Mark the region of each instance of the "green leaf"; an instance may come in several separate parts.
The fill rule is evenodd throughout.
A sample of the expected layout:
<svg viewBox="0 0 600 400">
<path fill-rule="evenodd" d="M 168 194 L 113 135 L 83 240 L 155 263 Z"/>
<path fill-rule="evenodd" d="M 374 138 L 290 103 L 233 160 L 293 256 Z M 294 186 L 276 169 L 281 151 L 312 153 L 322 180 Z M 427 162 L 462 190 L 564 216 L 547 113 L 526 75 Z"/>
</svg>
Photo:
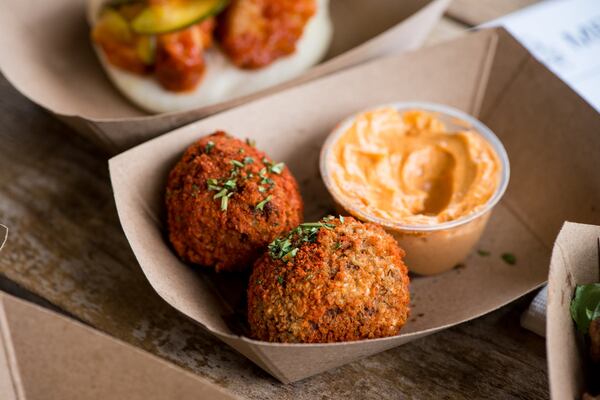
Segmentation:
<svg viewBox="0 0 600 400">
<path fill-rule="evenodd" d="M 572 318 L 575 322 L 579 331 L 584 334 L 588 333 L 590 322 L 595 319 L 600 317 L 600 283 L 593 283 L 595 284 L 580 285 L 576 286 L 575 295 L 570 305 L 570 310 Z"/>
<path fill-rule="evenodd" d="M 286 165 L 282 162 L 279 163 L 274 165 L 271 165 L 269 166 L 270 172 L 277 174 L 281 174 L 285 166 Z"/>
<path fill-rule="evenodd" d="M 206 144 L 205 148 L 205 152 L 206 154 L 210 154 L 210 153 L 215 146 L 214 142 L 210 141 Z"/>
<path fill-rule="evenodd" d="M 491 253 L 489 251 L 480 249 L 481 250 L 477 250 L 478 255 L 483 256 L 481 257 L 486 257 L 491 255 Z"/>
<path fill-rule="evenodd" d="M 221 211 L 226 211 L 228 207 L 228 200 L 230 196 L 224 196 L 222 197 L 221 198 Z"/>
<path fill-rule="evenodd" d="M 295 257 L 299 249 L 297 248 L 293 248 L 293 249 L 286 253 L 282 258 L 282 260 L 287 261 L 288 261 Z"/>
<path fill-rule="evenodd" d="M 269 195 L 262 201 L 258 203 L 255 207 L 256 210 L 260 210 L 262 211 L 265 205 L 270 201 L 271 201 L 272 197 L 273 196 Z"/>
<path fill-rule="evenodd" d="M 305 243 L 314 243 L 317 239 L 318 234 L 320 229 L 323 228 L 330 230 L 336 227 L 335 225 L 324 221 L 331 221 L 331 218 L 327 218 L 327 217 L 318 222 L 311 222 L 303 223 L 299 225 L 291 231 L 286 236 L 278 238 L 271 242 L 268 246 L 269 253 L 272 259 L 282 259 L 285 261 L 289 261 L 297 255 L 298 247 Z"/>
<path fill-rule="evenodd" d="M 503 253 L 501 256 L 502 260 L 508 264 L 511 265 L 515 265 L 517 261 L 516 257 L 514 254 L 510 253 Z"/>
<path fill-rule="evenodd" d="M 229 179 L 223 183 L 223 187 L 229 190 L 233 190 L 236 188 L 237 180 L 235 179 Z"/>
<path fill-rule="evenodd" d="M 244 166 L 245 165 L 241 162 L 237 160 L 230 160 L 230 163 L 234 166 L 239 168 L 243 168 Z"/>
<path fill-rule="evenodd" d="M 213 196 L 213 199 L 217 199 L 226 196 L 227 192 L 227 189 L 223 189 Z"/>
<path fill-rule="evenodd" d="M 326 225 L 321 222 L 306 222 L 308 223 L 304 223 L 300 224 L 300 227 L 305 228 L 320 228 Z"/>
</svg>

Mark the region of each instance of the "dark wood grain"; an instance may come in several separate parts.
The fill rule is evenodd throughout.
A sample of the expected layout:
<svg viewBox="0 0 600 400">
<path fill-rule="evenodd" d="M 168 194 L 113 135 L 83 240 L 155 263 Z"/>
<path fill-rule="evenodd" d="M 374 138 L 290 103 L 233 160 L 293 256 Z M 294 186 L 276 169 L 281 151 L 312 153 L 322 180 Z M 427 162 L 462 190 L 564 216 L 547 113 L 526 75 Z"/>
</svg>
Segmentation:
<svg viewBox="0 0 600 400">
<path fill-rule="evenodd" d="M 41 298 L 90 325 L 176 363 L 244 397 L 256 399 L 271 398 L 295 399 L 374 398 L 497 398 L 540 399 L 548 397 L 544 340 L 519 327 L 519 317 L 528 300 L 523 300 L 477 320 L 294 384 L 280 384 L 243 357 L 174 311 L 155 294 L 143 276 L 121 230 L 115 211 L 107 170 L 107 156 L 80 138 L 68 128 L 17 93 L 4 79 L 0 78 L 0 222 L 10 226 L 9 239 L 0 257 L 0 274 L 13 283 L 0 285 L 14 292 L 21 292 L 21 287 L 35 294 L 31 299 Z"/>
</svg>

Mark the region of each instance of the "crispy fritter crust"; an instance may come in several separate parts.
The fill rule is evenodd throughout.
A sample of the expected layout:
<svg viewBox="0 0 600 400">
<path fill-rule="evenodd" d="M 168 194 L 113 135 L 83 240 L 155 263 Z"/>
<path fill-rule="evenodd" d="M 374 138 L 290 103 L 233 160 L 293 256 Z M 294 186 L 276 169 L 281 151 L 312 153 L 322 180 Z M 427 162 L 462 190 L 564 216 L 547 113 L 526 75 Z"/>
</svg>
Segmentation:
<svg viewBox="0 0 600 400">
<path fill-rule="evenodd" d="M 202 138 L 190 146 L 170 173 L 166 191 L 166 204 L 169 239 L 178 255 L 185 261 L 222 271 L 238 271 L 249 267 L 273 239 L 302 222 L 303 206 L 297 183 L 286 166 L 280 174 L 272 173 L 267 175 L 275 184 L 265 192 L 259 192 L 259 171 L 267 165 L 262 161 L 267 155 L 255 148 L 222 132 L 218 132 Z M 244 157 L 252 157 L 254 162 L 245 166 L 239 179 L 237 189 L 229 199 L 226 211 L 221 211 L 221 199 L 214 199 L 216 191 L 208 189 L 207 183 L 208 179 L 228 179 L 232 167 L 231 160 L 243 161 Z M 257 205 L 269 195 L 271 199 L 261 210 L 255 209 Z M 214 142 L 214 147 L 207 152 L 208 142 Z"/>
<path fill-rule="evenodd" d="M 256 339 L 274 342 L 289 342 L 308 343 L 348 341 L 397 335 L 408 318 L 410 300 L 408 271 L 402 260 L 404 253 L 395 240 L 380 227 L 373 224 L 364 224 L 347 216 L 342 224 L 339 219 L 334 219 L 335 229 L 321 228 L 314 243 L 304 243 L 291 261 L 273 260 L 267 252 L 255 263 L 248 290 L 248 316 L 251 334 Z"/>
<path fill-rule="evenodd" d="M 279 58 L 293 53 L 296 48 L 296 43 L 302 35 L 305 26 L 308 21 L 316 12 L 316 0 L 233 0 L 228 8 L 219 18 L 218 32 L 223 50 L 234 64 L 241 68 L 254 69 L 264 67 Z"/>
</svg>

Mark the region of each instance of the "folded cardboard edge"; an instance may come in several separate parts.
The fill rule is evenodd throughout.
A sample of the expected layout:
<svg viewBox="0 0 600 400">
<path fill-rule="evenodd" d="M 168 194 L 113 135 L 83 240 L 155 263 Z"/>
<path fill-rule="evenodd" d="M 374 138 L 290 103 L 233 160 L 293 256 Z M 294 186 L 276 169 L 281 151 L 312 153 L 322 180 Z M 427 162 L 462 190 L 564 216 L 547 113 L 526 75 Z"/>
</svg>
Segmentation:
<svg viewBox="0 0 600 400">
<path fill-rule="evenodd" d="M 5 395 L 7 400 L 17 399 L 22 397 L 22 389 L 18 377 L 18 371 L 16 371 L 16 364 L 14 361 L 14 354 L 12 354 L 12 347 L 10 344 L 10 335 L 8 331 L 8 324 L 4 312 L 4 307 L 0 296 L 0 394 Z M 5 245 L 8 235 L 8 228 L 4 225 L 0 223 L 0 252 Z M 21 393 L 17 398 L 17 392 Z"/>
<path fill-rule="evenodd" d="M 15 355 L 13 349 L 10 331 L 6 317 L 3 299 L 3 295 L 0 291 L 0 393 L 5 399 L 10 400 L 25 399 L 23 388 L 21 382 Z"/>
<path fill-rule="evenodd" d="M 81 323 L 8 294 L 0 290 L 0 398 L 27 400 L 26 392 L 22 383 L 22 372 L 19 368 L 18 355 L 15 354 L 12 342 L 12 336 L 17 332 L 12 332 L 6 316 L 8 305 L 16 305 L 23 306 L 34 314 L 42 314 L 55 320 L 59 320 L 68 325 L 78 329 L 78 334 L 83 334 L 89 337 L 93 336 L 100 339 L 106 344 L 123 346 L 125 350 L 142 358 L 147 362 L 153 362 L 161 368 L 167 368 L 177 374 L 181 374 L 211 391 L 212 395 L 222 399 L 235 399 L 233 395 L 205 379 L 168 362 L 163 359 L 94 329 Z"/>
<path fill-rule="evenodd" d="M 9 230 L 7 226 L 2 224 L 0 224 L 0 249 L 1 251 L 4 246 L 8 238 L 8 232 Z"/>
</svg>

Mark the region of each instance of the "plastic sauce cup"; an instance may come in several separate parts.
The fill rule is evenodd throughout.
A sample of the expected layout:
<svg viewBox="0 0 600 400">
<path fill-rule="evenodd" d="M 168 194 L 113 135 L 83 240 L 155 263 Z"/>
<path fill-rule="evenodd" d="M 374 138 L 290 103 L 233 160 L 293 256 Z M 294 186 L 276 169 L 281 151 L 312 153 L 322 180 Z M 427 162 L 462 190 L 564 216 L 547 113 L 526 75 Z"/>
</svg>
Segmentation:
<svg viewBox="0 0 600 400">
<path fill-rule="evenodd" d="M 392 234 L 406 253 L 405 261 L 410 271 L 423 275 L 431 275 L 441 273 L 451 269 L 465 260 L 481 236 L 489 219 L 492 210 L 502 197 L 508 185 L 510 173 L 509 161 L 505 148 L 495 134 L 481 122 L 466 113 L 444 105 L 422 102 L 400 102 L 377 106 L 351 116 L 337 125 L 325 142 L 321 150 L 320 161 L 320 172 L 326 186 L 338 206 L 347 213 L 363 221 L 375 223 L 383 227 Z M 444 123 L 449 131 L 469 129 L 476 132 L 491 145 L 501 163 L 501 177 L 495 192 L 483 207 L 461 218 L 433 225 L 409 225 L 372 216 L 348 203 L 344 196 L 338 193 L 329 173 L 329 163 L 334 143 L 347 131 L 357 116 L 364 112 L 390 106 L 402 113 L 406 111 L 417 110 L 433 113 Z"/>
</svg>

